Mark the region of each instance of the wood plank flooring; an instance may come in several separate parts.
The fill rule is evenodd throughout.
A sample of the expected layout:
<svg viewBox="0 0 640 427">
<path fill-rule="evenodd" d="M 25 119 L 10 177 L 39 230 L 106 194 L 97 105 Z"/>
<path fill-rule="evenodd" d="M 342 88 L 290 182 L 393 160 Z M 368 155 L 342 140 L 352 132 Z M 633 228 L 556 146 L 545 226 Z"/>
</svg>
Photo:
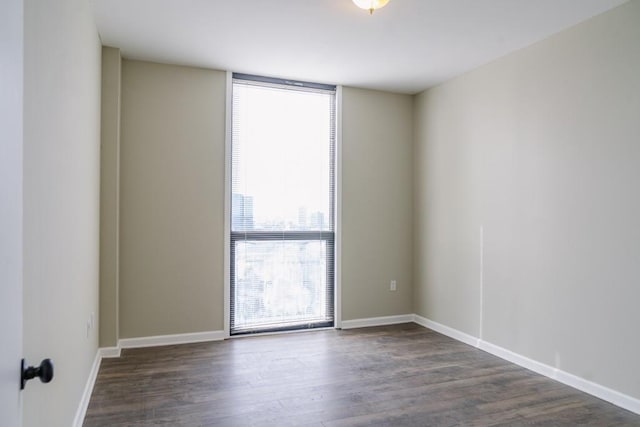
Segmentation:
<svg viewBox="0 0 640 427">
<path fill-rule="evenodd" d="M 120 359 L 103 359 L 83 426 L 138 426 L 157 425 L 180 426 L 525 426 L 640 426 L 639 416 L 415 324 L 338 331 L 332 330 L 234 339 L 218 342 L 124 350 Z"/>
</svg>

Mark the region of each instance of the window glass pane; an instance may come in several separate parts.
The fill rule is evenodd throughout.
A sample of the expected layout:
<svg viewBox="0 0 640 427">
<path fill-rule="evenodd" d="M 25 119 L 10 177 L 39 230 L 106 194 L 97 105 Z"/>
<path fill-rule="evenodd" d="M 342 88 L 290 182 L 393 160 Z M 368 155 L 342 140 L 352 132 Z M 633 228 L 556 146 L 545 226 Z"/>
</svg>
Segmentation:
<svg viewBox="0 0 640 427">
<path fill-rule="evenodd" d="M 237 241 L 235 253 L 235 286 L 233 298 L 234 302 L 235 329 L 252 328 L 264 326 L 314 322 L 332 320 L 327 317 L 327 242 L 314 240 L 298 240 L 294 241 Z"/>
<path fill-rule="evenodd" d="M 327 93 L 302 91 L 250 85 L 236 84 L 234 90 L 233 122 L 232 231 L 257 230 L 331 230 L 331 175 L 332 149 L 331 143 L 333 95 Z"/>
</svg>

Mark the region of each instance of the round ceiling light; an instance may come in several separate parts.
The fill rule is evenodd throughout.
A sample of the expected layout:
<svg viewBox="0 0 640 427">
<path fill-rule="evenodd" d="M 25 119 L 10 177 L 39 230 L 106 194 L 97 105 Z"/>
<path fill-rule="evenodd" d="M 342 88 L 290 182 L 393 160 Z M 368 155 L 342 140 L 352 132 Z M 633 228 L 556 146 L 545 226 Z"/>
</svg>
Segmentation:
<svg viewBox="0 0 640 427">
<path fill-rule="evenodd" d="M 390 0 L 353 0 L 353 3 L 357 6 L 362 9 L 369 10 L 371 15 L 374 11 L 374 10 L 379 9 L 385 6 Z"/>
</svg>

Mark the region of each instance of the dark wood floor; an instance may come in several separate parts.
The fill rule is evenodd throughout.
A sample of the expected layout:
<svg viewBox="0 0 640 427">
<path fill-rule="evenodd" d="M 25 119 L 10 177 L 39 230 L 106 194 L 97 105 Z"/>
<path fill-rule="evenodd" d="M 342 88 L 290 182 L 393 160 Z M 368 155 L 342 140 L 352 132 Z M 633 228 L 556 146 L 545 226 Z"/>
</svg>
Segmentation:
<svg viewBox="0 0 640 427">
<path fill-rule="evenodd" d="M 142 426 L 146 425 L 199 426 L 492 426 L 576 426 L 640 426 L 639 416 L 415 324 L 339 331 L 331 330 L 235 339 L 219 342 L 124 350 L 121 358 L 103 360 L 83 426 Z"/>
</svg>

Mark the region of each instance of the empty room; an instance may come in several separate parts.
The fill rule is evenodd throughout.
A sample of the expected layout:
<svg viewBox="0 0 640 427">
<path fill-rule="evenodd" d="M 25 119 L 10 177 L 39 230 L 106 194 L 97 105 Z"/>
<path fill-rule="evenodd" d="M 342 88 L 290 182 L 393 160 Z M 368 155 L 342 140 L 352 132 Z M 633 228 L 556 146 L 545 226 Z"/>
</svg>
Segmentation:
<svg viewBox="0 0 640 427">
<path fill-rule="evenodd" d="M 640 0 L 3 0 L 0 12 L 1 67 L 0 232 L 0 326 L 0 427 L 178 426 L 640 426 L 640 110 Z"/>
</svg>

